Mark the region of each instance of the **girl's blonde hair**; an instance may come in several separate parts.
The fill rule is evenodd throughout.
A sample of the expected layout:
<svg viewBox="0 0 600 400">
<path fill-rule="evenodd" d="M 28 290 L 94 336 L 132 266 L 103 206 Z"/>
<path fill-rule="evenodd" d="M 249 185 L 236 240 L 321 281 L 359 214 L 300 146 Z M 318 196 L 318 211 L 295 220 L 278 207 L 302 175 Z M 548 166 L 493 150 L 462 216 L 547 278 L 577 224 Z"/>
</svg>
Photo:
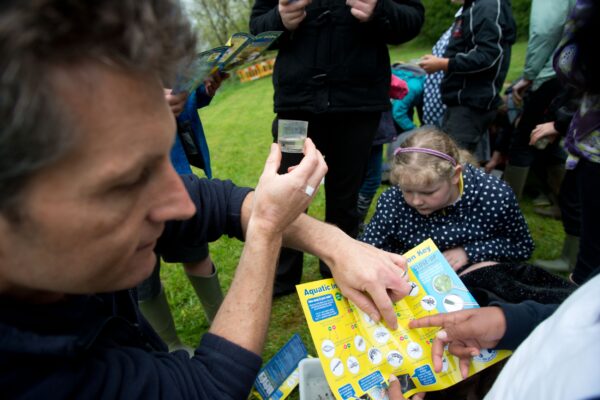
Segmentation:
<svg viewBox="0 0 600 400">
<path fill-rule="evenodd" d="M 454 175 L 454 167 L 450 161 L 435 155 L 417 152 L 402 152 L 395 155 L 394 162 L 390 177 L 391 183 L 401 186 L 426 186 L 444 180 L 448 180 Z M 446 154 L 456 160 L 458 165 L 466 162 L 474 163 L 473 156 L 465 150 L 460 149 L 448 135 L 434 126 L 426 126 L 418 129 L 402 144 L 401 148 L 412 147 L 430 149 Z"/>
</svg>

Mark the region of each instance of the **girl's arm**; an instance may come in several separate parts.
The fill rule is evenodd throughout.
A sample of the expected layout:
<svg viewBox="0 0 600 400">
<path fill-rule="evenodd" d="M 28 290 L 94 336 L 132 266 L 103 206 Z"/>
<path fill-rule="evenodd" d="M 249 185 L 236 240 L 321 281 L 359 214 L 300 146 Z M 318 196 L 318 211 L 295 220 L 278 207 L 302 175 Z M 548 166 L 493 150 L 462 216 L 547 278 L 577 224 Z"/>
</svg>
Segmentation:
<svg viewBox="0 0 600 400">
<path fill-rule="evenodd" d="M 399 242 L 396 238 L 396 234 L 398 230 L 397 222 L 402 216 L 402 211 L 399 205 L 397 189 L 391 188 L 384 192 L 380 197 L 377 203 L 376 211 L 359 240 L 389 252 L 401 254 L 403 250 Z"/>
<path fill-rule="evenodd" d="M 500 208 L 495 224 L 494 230 L 495 236 L 490 239 L 479 240 L 463 245 L 470 262 L 491 261 L 517 261 L 529 259 L 534 249 L 534 244 L 527 225 L 514 194 L 503 182 L 499 190 L 495 190 L 496 197 L 498 204 L 495 208 Z"/>
</svg>

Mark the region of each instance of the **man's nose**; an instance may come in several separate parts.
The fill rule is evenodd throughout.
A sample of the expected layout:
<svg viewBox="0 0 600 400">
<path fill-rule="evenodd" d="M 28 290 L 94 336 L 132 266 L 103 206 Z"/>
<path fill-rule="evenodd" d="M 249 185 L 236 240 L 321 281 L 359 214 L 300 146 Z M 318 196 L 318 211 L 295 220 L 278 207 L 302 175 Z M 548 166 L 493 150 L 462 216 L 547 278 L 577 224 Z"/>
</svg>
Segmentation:
<svg viewBox="0 0 600 400">
<path fill-rule="evenodd" d="M 150 211 L 149 218 L 154 222 L 162 223 L 171 220 L 185 220 L 190 218 L 196 213 L 196 208 L 184 186 L 181 179 L 169 162 L 164 172 L 164 177 L 161 181 L 161 185 L 158 189 L 155 205 Z"/>
</svg>

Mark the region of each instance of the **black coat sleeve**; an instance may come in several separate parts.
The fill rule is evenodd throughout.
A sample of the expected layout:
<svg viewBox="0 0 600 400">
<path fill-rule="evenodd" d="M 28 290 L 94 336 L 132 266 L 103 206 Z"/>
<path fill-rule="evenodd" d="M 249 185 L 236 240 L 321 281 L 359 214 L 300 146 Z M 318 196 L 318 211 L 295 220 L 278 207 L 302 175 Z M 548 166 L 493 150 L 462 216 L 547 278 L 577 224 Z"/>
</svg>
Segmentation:
<svg viewBox="0 0 600 400">
<path fill-rule="evenodd" d="M 498 303 L 493 303 L 490 305 L 502 307 L 506 320 L 506 333 L 495 348 L 499 349 L 515 350 L 541 322 L 547 318 L 558 308 L 559 304 L 542 304 L 529 300 L 518 304 Z"/>
<path fill-rule="evenodd" d="M 471 12 L 472 36 L 473 46 L 467 51 L 458 53 L 453 57 L 449 59 L 448 68 L 448 72 L 462 74 L 469 74 L 478 73 L 493 68 L 499 61 L 503 55 L 504 51 L 502 44 L 503 31 L 498 22 L 501 17 L 501 9 L 489 2 L 476 6 L 472 6 L 470 10 L 464 12 Z"/>
<path fill-rule="evenodd" d="M 193 175 L 183 175 L 182 180 L 196 208 L 196 214 L 187 221 L 171 221 L 166 224 L 165 229 L 156 246 L 156 252 L 172 262 L 178 262 L 177 253 L 185 254 L 186 249 L 194 248 L 204 243 L 214 241 L 225 235 L 243 240 L 243 234 L 241 222 L 241 210 L 244 199 L 251 190 L 250 188 L 241 188 L 228 181 L 201 179 Z"/>
<path fill-rule="evenodd" d="M 378 0 L 372 19 L 372 23 L 376 24 L 377 28 L 388 44 L 400 44 L 409 41 L 418 35 L 424 22 L 424 8 L 420 0 Z"/>
<path fill-rule="evenodd" d="M 251 11 L 250 20 L 250 32 L 255 35 L 266 31 L 281 30 L 285 31 L 286 30 L 281 19 L 278 9 L 278 0 L 256 0 Z"/>
</svg>

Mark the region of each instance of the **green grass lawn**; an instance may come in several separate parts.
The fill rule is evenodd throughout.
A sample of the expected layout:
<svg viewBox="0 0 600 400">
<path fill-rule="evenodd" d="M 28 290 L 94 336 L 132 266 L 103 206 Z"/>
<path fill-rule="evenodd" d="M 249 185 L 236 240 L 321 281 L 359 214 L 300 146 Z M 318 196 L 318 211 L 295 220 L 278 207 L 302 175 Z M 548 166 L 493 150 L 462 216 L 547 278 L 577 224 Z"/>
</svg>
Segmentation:
<svg viewBox="0 0 600 400">
<path fill-rule="evenodd" d="M 221 88 L 210 106 L 200 111 L 211 153 L 214 176 L 223 179 L 231 179 L 239 185 L 254 186 L 258 180 L 271 143 L 271 123 L 273 119 L 273 92 L 271 79 L 267 78 L 244 84 L 237 82 L 233 78 Z M 173 312 L 179 334 L 184 342 L 190 345 L 196 345 L 208 326 L 198 301 L 180 266 L 168 265 L 162 268 L 162 277 Z M 299 333 L 311 354 L 316 355 L 297 296 L 290 295 L 274 301 L 264 356 L 266 361 L 295 333 Z M 523 202 L 523 209 L 536 243 L 534 258 L 558 257 L 564 235 L 560 222 L 537 216 L 532 211 L 531 200 L 526 198 Z M 209 246 L 211 255 L 219 271 L 222 286 L 226 291 L 229 286 L 243 245 L 235 240 L 223 238 Z M 409 45 L 390 49 L 392 61 L 408 60 L 428 54 L 430 50 Z M 513 48 L 513 56 L 508 81 L 517 78 L 523 65 L 526 43 L 517 43 Z M 306 255 L 303 282 L 320 279 L 316 257 Z M 324 210 L 323 192 L 319 192 L 308 214 L 323 220 Z M 296 393 L 292 398 L 298 398 Z"/>
</svg>

